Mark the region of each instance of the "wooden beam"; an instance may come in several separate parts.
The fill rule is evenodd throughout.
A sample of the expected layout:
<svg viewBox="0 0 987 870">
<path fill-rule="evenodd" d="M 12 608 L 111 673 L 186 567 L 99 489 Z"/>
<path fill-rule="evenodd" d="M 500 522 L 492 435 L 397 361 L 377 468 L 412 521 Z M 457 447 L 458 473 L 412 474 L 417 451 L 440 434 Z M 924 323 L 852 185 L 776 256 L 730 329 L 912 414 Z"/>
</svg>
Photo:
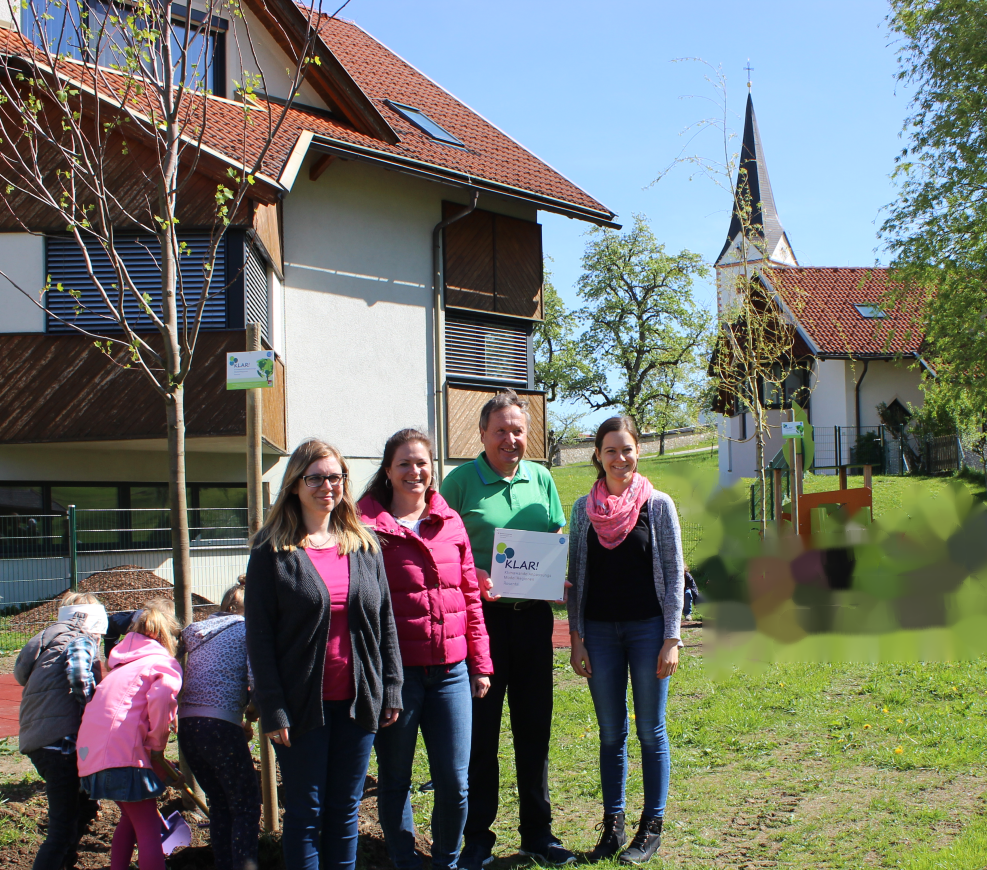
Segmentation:
<svg viewBox="0 0 987 870">
<path fill-rule="evenodd" d="M 320 156 L 313 164 L 310 169 L 309 176 L 311 181 L 317 181 L 319 177 L 323 174 L 336 159 L 337 155 L 327 153 Z"/>
</svg>

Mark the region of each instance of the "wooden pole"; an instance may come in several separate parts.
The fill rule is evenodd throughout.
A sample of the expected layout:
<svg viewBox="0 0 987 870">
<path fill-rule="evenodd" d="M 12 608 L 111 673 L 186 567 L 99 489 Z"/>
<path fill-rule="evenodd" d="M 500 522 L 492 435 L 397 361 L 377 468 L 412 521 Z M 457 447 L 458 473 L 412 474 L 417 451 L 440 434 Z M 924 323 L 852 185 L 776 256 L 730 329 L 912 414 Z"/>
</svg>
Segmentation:
<svg viewBox="0 0 987 870">
<path fill-rule="evenodd" d="M 248 529 L 251 536 L 259 530 L 263 521 L 262 414 L 262 389 L 246 389 L 247 488 L 248 498 Z M 275 832 L 280 830 L 278 810 L 275 760 L 271 743 L 258 726 L 258 737 L 261 766 L 262 798 L 264 831 Z M 260 324 L 247 323 L 247 351 L 258 351 L 262 349 Z"/>
<path fill-rule="evenodd" d="M 778 531 L 781 532 L 783 526 L 782 513 L 782 470 L 776 467 L 773 471 L 773 493 L 775 520 Z"/>
<path fill-rule="evenodd" d="M 796 444 L 793 440 L 792 458 L 793 460 L 791 469 L 793 478 L 791 490 L 792 518 L 793 529 L 798 535 L 800 514 L 799 505 L 799 497 L 801 493 L 801 455 L 796 448 Z"/>
</svg>

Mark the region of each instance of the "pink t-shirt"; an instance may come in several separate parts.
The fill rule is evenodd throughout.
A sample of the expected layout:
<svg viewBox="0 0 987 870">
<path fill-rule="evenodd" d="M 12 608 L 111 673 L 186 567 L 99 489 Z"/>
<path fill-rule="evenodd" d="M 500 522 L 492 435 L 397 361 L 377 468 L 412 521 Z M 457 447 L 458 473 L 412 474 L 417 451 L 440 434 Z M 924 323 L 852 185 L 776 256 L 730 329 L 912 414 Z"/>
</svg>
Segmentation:
<svg viewBox="0 0 987 870">
<path fill-rule="evenodd" d="M 336 546 L 319 549 L 306 547 L 306 551 L 326 585 L 331 603 L 329 632 L 323 676 L 323 700 L 347 700 L 355 697 L 355 686 L 351 642 L 348 625 L 349 564 L 347 556 L 339 554 Z"/>
</svg>

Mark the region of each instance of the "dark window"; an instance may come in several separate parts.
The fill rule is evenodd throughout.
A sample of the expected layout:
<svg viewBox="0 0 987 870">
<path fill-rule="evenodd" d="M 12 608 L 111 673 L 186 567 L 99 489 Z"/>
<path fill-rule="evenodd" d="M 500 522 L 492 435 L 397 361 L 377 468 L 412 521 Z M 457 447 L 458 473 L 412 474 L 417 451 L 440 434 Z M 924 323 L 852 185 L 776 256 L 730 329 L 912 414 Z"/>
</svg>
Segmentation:
<svg viewBox="0 0 987 870">
<path fill-rule="evenodd" d="M 529 350 L 528 331 L 524 326 L 493 323 L 447 316 L 445 344 L 446 372 L 449 377 L 488 380 L 527 386 L 529 375 Z"/>
<path fill-rule="evenodd" d="M 127 63 L 127 46 L 134 46 L 140 28 L 153 28 L 155 22 L 124 24 L 134 13 L 130 5 L 92 0 L 33 0 L 22 12 L 22 27 L 34 42 L 41 44 L 42 31 L 52 53 L 113 68 L 125 68 Z M 190 18 L 192 24 L 185 66 L 185 85 L 196 90 L 206 90 L 225 97 L 225 31 L 229 25 L 226 21 L 214 17 L 208 23 L 204 14 L 193 11 Z M 177 61 L 186 35 L 186 7 L 172 5 L 172 52 Z M 160 63 L 162 59 L 158 53 L 152 58 L 144 51 L 144 63 L 149 73 L 160 78 L 164 71 L 151 68 L 151 60 Z M 181 76 L 181 67 L 176 65 L 171 79 L 177 84 Z M 41 19 L 40 25 L 32 10 L 32 4 Z"/>
<path fill-rule="evenodd" d="M 882 319 L 886 317 L 886 313 L 879 305 L 872 303 L 866 303 L 862 304 L 855 304 L 854 307 L 861 316 L 866 319 Z"/>
<path fill-rule="evenodd" d="M 107 317 L 107 309 L 89 276 L 82 253 L 75 239 L 68 236 L 49 236 L 46 241 L 46 272 L 51 282 L 48 298 L 47 332 L 62 333 L 75 331 L 63 321 L 100 333 L 114 330 L 114 325 Z M 148 297 L 152 310 L 161 314 L 160 248 L 156 237 L 146 236 L 116 237 L 115 246 L 135 287 Z M 187 251 L 180 256 L 181 291 L 191 317 L 206 284 L 203 263 L 211 240 L 208 233 L 190 233 L 181 235 Z M 220 243 L 213 279 L 200 323 L 204 329 L 227 329 L 225 266 L 227 241 L 225 237 Z M 106 253 L 96 240 L 87 240 L 86 247 L 94 272 L 106 291 L 112 294 L 118 283 L 116 274 Z M 132 327 L 138 330 L 154 330 L 151 321 L 131 293 L 124 296 L 124 310 Z"/>
<path fill-rule="evenodd" d="M 44 508 L 43 491 L 40 486 L 0 486 L 0 515 L 17 514 L 40 514 L 45 513 Z"/>
<path fill-rule="evenodd" d="M 465 147 L 462 141 L 447 131 L 419 109 L 409 106 L 393 102 L 388 100 L 386 104 L 402 117 L 430 137 L 440 142 L 461 147 Z"/>
</svg>

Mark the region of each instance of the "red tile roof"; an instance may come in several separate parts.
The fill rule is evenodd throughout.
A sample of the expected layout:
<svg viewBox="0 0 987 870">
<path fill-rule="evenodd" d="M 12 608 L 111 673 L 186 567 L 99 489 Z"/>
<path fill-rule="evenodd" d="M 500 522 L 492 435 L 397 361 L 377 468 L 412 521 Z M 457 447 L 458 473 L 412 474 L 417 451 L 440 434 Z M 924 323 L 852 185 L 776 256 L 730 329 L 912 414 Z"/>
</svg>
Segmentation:
<svg viewBox="0 0 987 870">
<path fill-rule="evenodd" d="M 368 95 L 401 138 L 393 145 L 357 131 L 352 125 L 328 112 L 299 106 L 290 108 L 262 164 L 262 172 L 277 180 L 302 133 L 309 131 L 331 148 L 334 144 L 367 157 L 390 160 L 436 175 L 498 188 L 513 188 L 550 208 L 555 204 L 590 220 L 610 221 L 614 213 L 352 23 L 323 16 L 319 34 L 359 87 Z M 188 135 L 195 137 L 196 117 L 201 117 L 202 99 L 208 102 L 203 143 L 237 164 L 252 165 L 267 137 L 269 117 L 276 120 L 283 107 L 260 99 L 245 124 L 243 103 L 191 94 Z M 439 143 L 412 125 L 386 105 L 386 99 L 416 107 L 462 141 L 465 149 Z M 0 30 L 0 53 L 31 55 L 34 47 L 13 32 Z M 100 89 L 112 90 L 113 71 L 100 69 Z M 79 77 L 80 65 L 67 63 L 58 70 L 73 78 Z"/>
<path fill-rule="evenodd" d="M 823 356 L 891 357 L 899 354 L 911 355 L 919 352 L 924 338 L 917 317 L 918 303 L 905 303 L 888 309 L 885 318 L 865 318 L 854 308 L 856 304 L 879 304 L 889 288 L 895 286 L 889 279 L 888 269 L 880 268 L 787 268 L 773 270 L 768 279 L 773 288 L 779 291 L 800 324 Z"/>
<path fill-rule="evenodd" d="M 324 15 L 319 34 L 363 91 L 371 98 L 401 138 L 401 143 L 391 146 L 360 136 L 360 144 L 526 191 L 574 205 L 609 219 L 614 216 L 610 210 L 552 168 L 353 23 Z M 386 100 L 410 105 L 422 111 L 465 144 L 465 149 L 444 145 L 430 138 L 391 109 Z M 341 133 L 343 141 L 352 141 L 351 135 Z"/>
</svg>

